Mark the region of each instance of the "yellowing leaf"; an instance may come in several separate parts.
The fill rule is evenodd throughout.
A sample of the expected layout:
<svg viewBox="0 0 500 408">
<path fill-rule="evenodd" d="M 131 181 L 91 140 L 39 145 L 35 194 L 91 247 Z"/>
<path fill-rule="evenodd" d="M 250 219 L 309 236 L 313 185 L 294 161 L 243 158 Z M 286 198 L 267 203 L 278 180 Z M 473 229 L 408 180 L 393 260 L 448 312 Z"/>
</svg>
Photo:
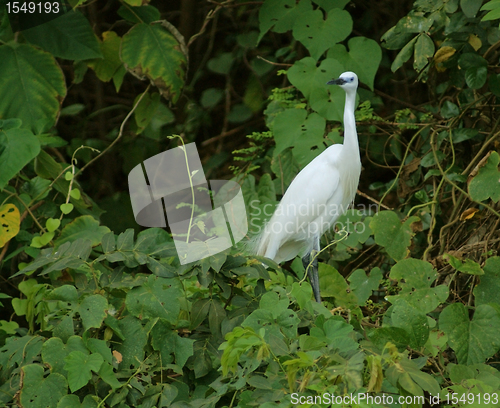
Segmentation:
<svg viewBox="0 0 500 408">
<path fill-rule="evenodd" d="M 19 233 L 20 227 L 20 214 L 18 209 L 15 205 L 11 204 L 6 204 L 0 207 L 0 248 L 4 246 L 8 241 Z"/>
<path fill-rule="evenodd" d="M 444 46 L 440 48 L 439 48 L 437 52 L 435 53 L 434 58 L 435 65 L 438 72 L 443 72 L 447 69 L 441 65 L 439 65 L 446 61 L 450 58 L 456 53 L 456 49 L 450 46 Z"/>
<path fill-rule="evenodd" d="M 477 208 L 469 208 L 463 212 L 460 216 L 460 220 L 463 221 L 468 220 L 473 218 L 475 214 L 479 211 Z"/>
<path fill-rule="evenodd" d="M 482 41 L 476 35 L 472 34 L 470 34 L 468 40 L 469 43 L 474 49 L 476 51 L 480 49 L 482 45 Z"/>
</svg>

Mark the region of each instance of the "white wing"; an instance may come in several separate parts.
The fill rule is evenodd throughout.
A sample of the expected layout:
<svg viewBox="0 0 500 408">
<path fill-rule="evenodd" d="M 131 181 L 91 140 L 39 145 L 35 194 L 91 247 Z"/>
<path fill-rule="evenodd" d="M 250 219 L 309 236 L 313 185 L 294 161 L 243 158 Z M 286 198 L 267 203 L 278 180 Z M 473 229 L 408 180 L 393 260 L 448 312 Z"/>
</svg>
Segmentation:
<svg viewBox="0 0 500 408">
<path fill-rule="evenodd" d="M 337 165 L 342 149 L 342 145 L 333 145 L 312 161 L 299 173 L 290 185 L 272 217 L 261 234 L 257 246 L 257 254 L 265 256 L 279 262 L 293 258 L 299 253 L 304 253 L 310 250 L 314 239 L 322 234 L 344 210 L 335 209 L 335 206 L 342 207 L 343 195 L 342 188 L 340 184 L 340 173 Z"/>
</svg>

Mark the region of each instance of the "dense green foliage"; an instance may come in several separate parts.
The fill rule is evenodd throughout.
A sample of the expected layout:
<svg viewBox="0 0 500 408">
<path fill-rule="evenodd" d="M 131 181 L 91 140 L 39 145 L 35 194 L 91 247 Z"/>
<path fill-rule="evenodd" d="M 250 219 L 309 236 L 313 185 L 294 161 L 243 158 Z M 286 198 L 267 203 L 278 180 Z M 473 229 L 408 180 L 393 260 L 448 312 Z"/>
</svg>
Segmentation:
<svg viewBox="0 0 500 408">
<path fill-rule="evenodd" d="M 185 1 L 178 11 L 158 1 L 117 0 L 106 3 L 75 0 L 66 15 L 21 32 L 13 32 L 5 9 L 0 10 L 0 268 L 2 278 L 0 334 L 0 405 L 30 407 L 289 407 L 299 397 L 368 395 L 385 400 L 343 402 L 349 406 L 435 405 L 458 406 L 498 406 L 500 333 L 500 231 L 499 111 L 500 85 L 500 2 L 496 0 L 418 0 L 373 38 L 371 32 L 386 9 L 405 2 L 385 1 L 377 11 L 360 2 L 354 7 L 346 0 L 284 0 L 208 2 Z M 208 178 L 231 177 L 242 185 L 251 231 L 258 231 L 297 172 L 332 143 L 341 143 L 344 92 L 324 84 L 345 70 L 356 71 L 362 83 L 356 115 L 364 169 L 355 205 L 322 240 L 319 269 L 323 304 L 315 303 L 300 259 L 281 266 L 236 247 L 187 265 L 180 265 L 171 235 L 161 228 L 140 229 L 133 221 L 125 182 L 128 171 L 152 155 L 176 146 L 178 133 L 185 142 L 197 142 Z M 398 397 L 420 397 L 410 403 Z"/>
</svg>

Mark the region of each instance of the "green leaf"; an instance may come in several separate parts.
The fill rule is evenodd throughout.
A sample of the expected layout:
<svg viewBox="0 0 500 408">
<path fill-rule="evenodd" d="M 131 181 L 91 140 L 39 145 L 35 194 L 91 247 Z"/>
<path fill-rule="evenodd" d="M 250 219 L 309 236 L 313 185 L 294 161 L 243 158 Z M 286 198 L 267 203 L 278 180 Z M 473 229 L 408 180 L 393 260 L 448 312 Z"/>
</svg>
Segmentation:
<svg viewBox="0 0 500 408">
<path fill-rule="evenodd" d="M 166 279 L 151 275 L 148 279 L 146 283 L 139 287 L 133 289 L 126 295 L 126 304 L 128 309 L 131 314 L 141 319 L 146 318 L 162 318 L 173 324 L 177 322 L 180 307 L 178 299 L 182 294 L 176 280 L 170 279 Z"/>
<path fill-rule="evenodd" d="M 87 330 L 91 328 L 100 328 L 105 317 L 108 306 L 107 300 L 102 295 L 97 294 L 86 297 L 79 306 L 78 311 L 82 320 L 84 330 Z"/>
<path fill-rule="evenodd" d="M 170 99 L 174 104 L 178 99 L 185 82 L 186 68 L 187 62 L 185 54 L 180 50 L 184 46 L 161 24 L 149 24 L 141 23 L 136 25 L 123 37 L 120 56 L 129 71 L 139 78 L 147 77 L 158 88 L 160 92 L 166 99 Z"/>
<path fill-rule="evenodd" d="M 127 5 L 123 4 L 118 10 L 118 15 L 129 21 L 133 23 L 151 23 L 160 20 L 161 16 L 158 9 L 150 5 L 142 5 L 146 2 L 140 2 L 140 6 L 136 7 L 131 7 Z"/>
<path fill-rule="evenodd" d="M 447 306 L 441 313 L 439 319 L 439 326 L 449 337 L 449 345 L 455 352 L 459 364 L 464 364 L 468 365 L 478 363 L 482 363 L 495 354 L 500 348 L 500 341 L 498 334 L 500 331 L 500 317 L 498 312 L 491 306 L 485 304 L 477 306 L 472 319 L 473 320 L 469 320 L 469 313 L 467 308 L 461 303 L 457 303 Z"/>
<path fill-rule="evenodd" d="M 463 12 L 467 18 L 471 18 L 475 17 L 481 6 L 483 1 L 481 0 L 460 0 L 460 5 Z"/>
<path fill-rule="evenodd" d="M 471 67 L 466 70 L 465 75 L 466 84 L 473 89 L 478 89 L 482 87 L 486 83 L 487 77 L 487 67 L 481 66 L 479 67 Z"/>
<path fill-rule="evenodd" d="M 348 44 L 349 53 L 343 44 L 336 44 L 330 48 L 327 54 L 327 58 L 331 58 L 340 62 L 346 71 L 352 71 L 356 73 L 360 81 L 368 86 L 373 90 L 375 76 L 382 59 L 382 52 L 380 47 L 376 41 L 363 37 L 356 37 L 349 39 Z M 365 62 L 370 60 L 370 65 Z"/>
<path fill-rule="evenodd" d="M 62 229 L 60 236 L 55 242 L 57 247 L 66 242 L 72 242 L 78 239 L 89 239 L 94 247 L 99 244 L 104 234 L 110 232 L 109 228 L 104 226 L 100 226 L 98 221 L 89 215 L 85 215 L 76 218 Z"/>
<path fill-rule="evenodd" d="M 46 227 L 49 232 L 52 232 L 58 229 L 60 225 L 60 220 L 58 219 L 49 218 L 46 222 Z"/>
<path fill-rule="evenodd" d="M 285 193 L 285 191 L 298 173 L 300 169 L 299 165 L 294 158 L 291 149 L 287 149 L 281 153 L 278 157 L 274 158 L 271 163 L 271 168 L 273 172 L 277 177 L 280 187 L 277 188 L 278 192 Z"/>
<path fill-rule="evenodd" d="M 304 13 L 312 10 L 312 3 L 308 0 L 297 2 L 294 0 L 266 0 L 260 8 L 259 15 L 259 23 L 260 33 L 256 43 L 259 43 L 268 30 L 274 26 L 273 31 L 279 33 L 283 33 L 292 30 L 297 19 L 301 17 Z"/>
<path fill-rule="evenodd" d="M 65 359 L 66 363 L 64 367 L 68 372 L 68 383 L 71 391 L 74 392 L 85 386 L 92 377 L 92 371 L 98 373 L 104 361 L 103 357 L 99 354 L 93 354 L 87 355 L 79 351 L 72 351 Z"/>
<path fill-rule="evenodd" d="M 451 266 L 460 272 L 466 273 L 472 275 L 484 275 L 484 271 L 481 269 L 480 265 L 470 259 L 461 260 L 449 254 L 446 254 L 442 257 L 447 260 Z"/>
<path fill-rule="evenodd" d="M 0 88 L 0 118 L 6 118 L 15 117 L 21 119 L 24 128 L 36 129 L 36 125 L 39 120 L 48 120 L 48 126 L 55 124 L 63 100 L 66 94 L 66 87 L 63 73 L 53 56 L 48 53 L 26 44 L 9 43 L 0 47 Z"/>
<path fill-rule="evenodd" d="M 40 151 L 40 145 L 39 141 L 30 130 L 24 129 L 11 128 L 0 130 L 0 190 L 2 190 L 13 177 L 18 173 L 32 160 L 37 156 Z M 2 47 L 0 47 L 0 55 Z M 0 111 L 1 109 L 1 102 L 0 103 Z M 0 85 L 2 80 L 0 78 Z"/>
<path fill-rule="evenodd" d="M 293 29 L 293 34 L 294 38 L 301 42 L 309 51 L 311 55 L 316 61 L 321 57 L 324 52 L 330 48 L 332 44 L 337 43 L 343 40 L 351 33 L 353 24 L 351 16 L 347 11 L 335 8 L 329 12 L 326 20 L 323 19 L 323 13 L 319 10 L 315 10 L 304 12 L 295 22 Z"/>
<path fill-rule="evenodd" d="M 64 368 L 65 363 L 64 360 L 72 351 L 79 351 L 85 354 L 89 354 L 85 346 L 81 337 L 75 336 L 71 336 L 68 340 L 66 346 L 61 339 L 57 337 L 53 337 L 49 339 L 43 344 L 42 351 L 42 356 L 43 362 L 49 366 L 52 373 L 58 373 L 66 376 L 67 372 Z"/>
<path fill-rule="evenodd" d="M 123 368 L 129 369 L 131 365 L 136 367 L 140 366 L 144 359 L 144 348 L 146 345 L 148 336 L 138 319 L 130 315 L 118 321 L 119 328 L 124 338 L 124 340 L 114 348 L 122 354 L 123 359 L 119 366 Z"/>
<path fill-rule="evenodd" d="M 332 120 L 341 121 L 343 117 L 344 104 L 345 98 L 345 93 L 339 86 L 326 86 L 325 83 L 334 77 L 338 77 L 345 70 L 342 64 L 338 61 L 332 58 L 328 58 L 322 61 L 319 67 L 316 66 L 316 62 L 312 57 L 308 57 L 296 62 L 289 70 L 287 74 L 290 82 L 300 90 L 308 100 L 311 108 L 324 118 L 328 120 Z"/>
<path fill-rule="evenodd" d="M 322 296 L 327 297 L 334 297 L 337 305 L 352 310 L 356 313 L 360 312 L 357 305 L 358 301 L 354 293 L 351 292 L 343 276 L 333 267 L 323 263 L 319 263 L 318 266 L 320 289 Z"/>
<path fill-rule="evenodd" d="M 141 101 L 137 107 L 134 113 L 134 117 L 138 128 L 135 134 L 140 134 L 146 127 L 150 122 L 156 112 L 157 108 L 160 103 L 160 94 L 156 93 L 149 93 L 143 96 Z M 134 101 L 134 106 L 137 102 L 142 94 L 139 94 Z"/>
<path fill-rule="evenodd" d="M 216 73 L 223 75 L 229 74 L 231 68 L 234 61 L 234 58 L 232 54 L 227 52 L 221 54 L 216 57 L 212 58 L 208 61 L 207 66 L 210 70 Z"/>
<path fill-rule="evenodd" d="M 305 166 L 325 149 L 323 144 L 326 122 L 324 118 L 314 112 L 308 115 L 306 109 L 288 109 L 278 114 L 274 121 L 272 128 L 276 143 L 276 147 L 273 154 L 275 158 L 284 150 L 293 146 L 292 152 L 295 158 L 301 167 Z"/>
<path fill-rule="evenodd" d="M 60 204 L 60 209 L 63 214 L 68 214 L 72 211 L 74 207 L 73 204 L 70 203 Z"/>
<path fill-rule="evenodd" d="M 93 59 L 86 62 L 89 67 L 95 71 L 96 75 L 101 81 L 108 82 L 114 77 L 123 66 L 119 56 L 119 52 L 121 43 L 121 38 L 114 31 L 107 31 L 102 33 L 103 40 L 99 44 L 102 55 L 102 58 Z M 122 70 L 122 76 L 126 72 L 124 68 Z"/>
<path fill-rule="evenodd" d="M 412 55 L 414 51 L 415 44 L 417 40 L 418 36 L 417 36 L 407 43 L 398 54 L 394 60 L 391 66 L 391 71 L 394 72 L 398 70 L 403 64 L 409 60 Z"/>
<path fill-rule="evenodd" d="M 483 161 L 483 165 L 479 169 L 478 173 L 473 177 L 468 186 L 468 191 L 474 201 L 483 201 L 490 198 L 495 202 L 500 201 L 500 172 L 498 168 L 500 161 L 500 155 L 494 150 L 489 156 L 485 164 Z"/>
<path fill-rule="evenodd" d="M 496 256 L 497 257 L 488 258 L 483 268 L 484 274 L 480 279 L 480 283 L 476 285 L 473 291 L 475 299 L 475 305 L 479 305 L 491 303 L 500 303 L 499 295 L 500 291 L 500 257 Z"/>
<path fill-rule="evenodd" d="M 421 71 L 428 63 L 429 59 L 433 57 L 435 49 L 434 43 L 430 37 L 426 34 L 422 32 L 417 38 L 414 48 L 414 69 L 417 71 Z"/>
<path fill-rule="evenodd" d="M 334 8 L 338 8 L 342 9 L 348 4 L 350 0 L 313 0 L 315 4 L 319 5 L 322 8 L 327 12 Z"/>
<path fill-rule="evenodd" d="M 37 364 L 30 364 L 22 367 L 22 386 L 20 392 L 20 404 L 25 407 L 38 408 L 55 407 L 59 401 L 67 392 L 67 382 L 63 375 L 56 373 L 52 373 L 45 377 L 43 367 Z"/>
<path fill-rule="evenodd" d="M 357 298 L 357 303 L 359 306 L 363 306 L 371 295 L 373 291 L 378 289 L 380 282 L 382 278 L 382 273 L 378 267 L 372 269 L 369 276 L 367 276 L 364 270 L 360 269 L 355 270 L 349 277 L 350 287 L 352 291 L 353 291 Z"/>
<path fill-rule="evenodd" d="M 373 216 L 370 226 L 374 233 L 375 242 L 379 245 L 383 246 L 391 257 L 397 261 L 406 258 L 409 253 L 408 247 L 410 246 L 412 237 L 415 233 L 412 229 L 412 224 L 420 221 L 419 217 L 413 216 L 402 223 L 396 213 L 392 211 L 382 211 Z"/>
<path fill-rule="evenodd" d="M 193 345 L 195 340 L 179 336 L 176 330 L 172 329 L 169 323 L 161 319 L 155 324 L 152 330 L 152 345 L 154 349 L 160 351 L 162 356 L 163 366 L 165 362 L 170 361 L 169 354 L 174 353 L 175 357 L 175 363 L 180 367 L 184 367 L 189 357 L 193 356 Z"/>
<path fill-rule="evenodd" d="M 22 33 L 28 42 L 36 45 L 55 56 L 60 58 L 72 60 L 84 60 L 94 58 L 102 58 L 98 43 L 91 25 L 79 10 L 74 10 L 63 14 L 59 17 L 37 26 L 23 31 Z"/>
<path fill-rule="evenodd" d="M 418 259 L 409 258 L 400 261 L 392 267 L 389 278 L 400 281 L 401 291 L 396 295 L 387 297 L 387 300 L 394 304 L 400 299 L 404 299 L 407 303 L 424 313 L 428 313 L 434 310 L 448 298 L 448 286 L 442 285 L 431 287 L 438 275 L 430 263 Z"/>
<path fill-rule="evenodd" d="M 408 332 L 410 341 L 409 344 L 411 348 L 418 349 L 426 343 L 429 337 L 429 326 L 426 314 L 412 306 L 404 300 L 401 300 L 396 303 L 392 309 L 391 320 L 393 326 L 402 328 Z"/>
</svg>

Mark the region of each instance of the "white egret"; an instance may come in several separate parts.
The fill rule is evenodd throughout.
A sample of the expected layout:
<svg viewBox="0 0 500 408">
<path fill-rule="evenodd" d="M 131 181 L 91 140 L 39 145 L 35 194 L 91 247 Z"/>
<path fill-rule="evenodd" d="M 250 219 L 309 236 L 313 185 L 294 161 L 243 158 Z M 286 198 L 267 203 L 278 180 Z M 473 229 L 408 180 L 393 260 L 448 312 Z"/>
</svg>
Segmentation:
<svg viewBox="0 0 500 408">
<path fill-rule="evenodd" d="M 361 162 L 354 114 L 358 78 L 354 72 L 343 72 L 339 78 L 329 81 L 326 85 L 339 85 L 346 93 L 344 116 L 344 143 L 332 145 L 303 168 L 289 186 L 272 217 L 254 243 L 254 253 L 272 259 L 278 263 L 292 259 L 297 255 L 301 255 L 308 274 L 316 301 L 321 302 L 316 256 L 320 246 L 320 238 L 348 208 L 353 201 L 357 190 L 361 169 Z M 313 259 L 312 269 L 307 267 Z"/>
</svg>

